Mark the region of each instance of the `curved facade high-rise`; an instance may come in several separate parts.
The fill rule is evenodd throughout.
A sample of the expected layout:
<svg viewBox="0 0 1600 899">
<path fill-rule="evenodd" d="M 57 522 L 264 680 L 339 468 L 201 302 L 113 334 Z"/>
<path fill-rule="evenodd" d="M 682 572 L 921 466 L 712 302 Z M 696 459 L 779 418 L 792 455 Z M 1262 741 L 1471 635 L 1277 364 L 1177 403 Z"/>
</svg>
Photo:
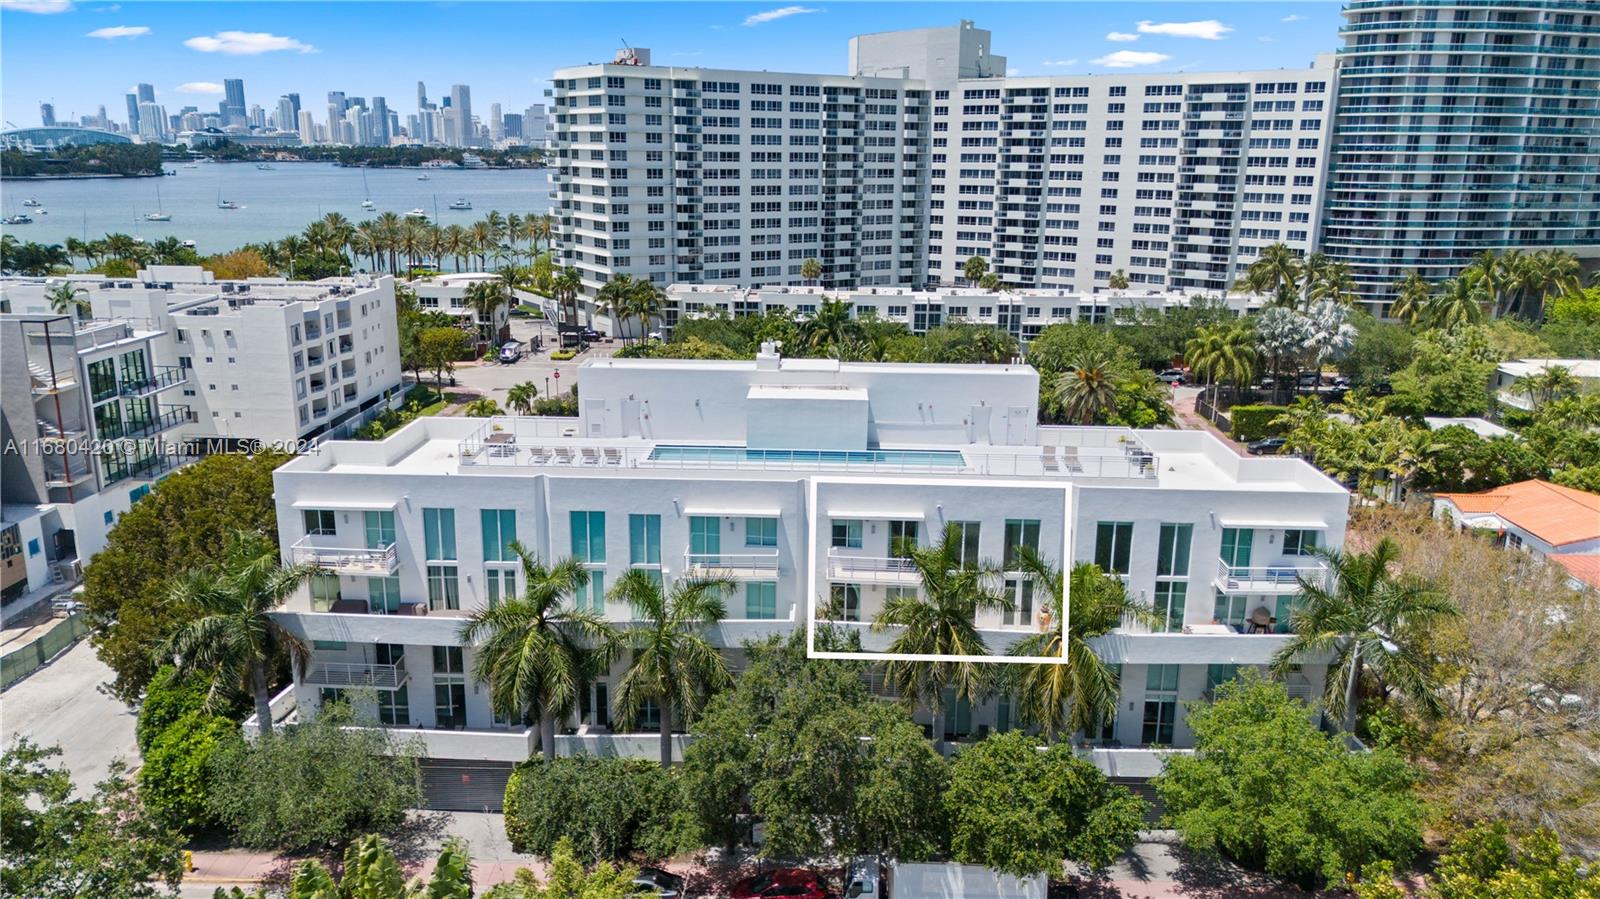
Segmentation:
<svg viewBox="0 0 1600 899">
<path fill-rule="evenodd" d="M 1394 282 L 1413 269 L 1434 281 L 1454 276 L 1471 257 L 1484 250 L 1562 248 L 1590 257 L 1600 254 L 1600 5 L 1582 0 L 1359 0 L 1346 4 L 1332 152 L 1322 221 L 1321 250 L 1354 268 L 1363 298 L 1385 309 Z"/>
</svg>

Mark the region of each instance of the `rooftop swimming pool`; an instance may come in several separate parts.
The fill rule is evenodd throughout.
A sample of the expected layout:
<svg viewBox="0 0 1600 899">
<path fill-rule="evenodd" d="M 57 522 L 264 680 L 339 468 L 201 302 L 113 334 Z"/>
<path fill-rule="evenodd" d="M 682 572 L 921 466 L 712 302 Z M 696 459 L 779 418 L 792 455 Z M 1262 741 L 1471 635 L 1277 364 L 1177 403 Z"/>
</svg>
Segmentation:
<svg viewBox="0 0 1600 899">
<path fill-rule="evenodd" d="M 804 466 L 809 465 L 845 465 L 900 466 L 924 468 L 960 468 L 965 466 L 965 458 L 959 450 L 874 450 L 852 451 L 810 450 L 766 450 L 727 446 L 662 445 L 654 447 L 649 456 L 650 461 L 680 464 L 764 464 Z"/>
</svg>

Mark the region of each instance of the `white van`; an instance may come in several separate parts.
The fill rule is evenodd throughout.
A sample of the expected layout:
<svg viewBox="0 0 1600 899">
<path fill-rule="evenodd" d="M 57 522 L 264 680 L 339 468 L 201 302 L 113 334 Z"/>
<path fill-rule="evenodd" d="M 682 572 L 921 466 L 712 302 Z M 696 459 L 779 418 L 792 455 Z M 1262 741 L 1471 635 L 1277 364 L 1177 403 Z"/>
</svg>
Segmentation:
<svg viewBox="0 0 1600 899">
<path fill-rule="evenodd" d="M 951 863 L 924 863 L 916 864 L 892 862 L 885 866 L 879 857 L 870 856 L 851 860 L 846 869 L 844 898 L 849 899 L 1046 899 L 1048 888 L 1047 878 L 1039 875 L 1023 878 L 1003 874 L 986 867 Z"/>
<path fill-rule="evenodd" d="M 512 340 L 505 343 L 500 347 L 498 355 L 498 361 L 507 364 L 517 362 L 521 357 L 523 353 L 523 345 L 521 341 Z"/>
</svg>

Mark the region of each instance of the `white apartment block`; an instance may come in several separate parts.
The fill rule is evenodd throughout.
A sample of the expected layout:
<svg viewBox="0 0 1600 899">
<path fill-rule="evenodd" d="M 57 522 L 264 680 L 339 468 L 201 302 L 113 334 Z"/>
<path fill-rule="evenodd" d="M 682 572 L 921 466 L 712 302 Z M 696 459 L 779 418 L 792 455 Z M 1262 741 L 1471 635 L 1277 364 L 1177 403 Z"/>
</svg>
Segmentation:
<svg viewBox="0 0 1600 899">
<path fill-rule="evenodd" d="M 347 433 L 403 391 L 393 278 L 362 275 L 294 283 L 277 277 L 221 282 L 199 267 L 153 265 L 130 280 L 84 275 L 47 279 L 9 279 L 0 283 L 0 294 L 17 310 L 47 309 L 46 292 L 63 280 L 81 290 L 90 303 L 93 319 L 132 320 L 150 328 L 157 336 L 153 344 L 153 361 L 179 371 L 183 382 L 178 400 L 188 409 L 187 421 L 179 431 L 183 438 L 243 438 L 291 445 L 331 433 Z"/>
<path fill-rule="evenodd" d="M 993 292 L 974 287 L 931 288 L 883 287 L 831 290 L 816 286 L 744 288 L 726 285 L 676 284 L 668 286 L 661 320 L 669 329 L 684 317 L 760 315 L 774 309 L 786 309 L 801 317 L 813 315 L 826 299 L 850 303 L 852 316 L 901 323 L 918 335 L 946 323 L 963 322 L 995 326 L 1022 340 L 1030 340 L 1051 324 L 1082 323 L 1107 324 L 1131 315 L 1138 309 L 1175 309 L 1206 302 L 1225 304 L 1238 317 L 1257 312 L 1269 301 L 1262 295 L 1230 293 L 1211 295 L 1151 290 L 1107 290 L 1097 293 L 1080 293 L 1059 289 L 1012 289 Z"/>
<path fill-rule="evenodd" d="M 1306 252 L 1314 246 L 1330 127 L 1335 57 L 1322 56 L 1306 70 L 1007 78 L 1005 59 L 990 54 L 990 33 L 964 21 L 957 26 L 852 38 L 849 76 L 659 67 L 625 53 L 617 63 L 557 69 L 554 76 L 557 241 L 563 261 L 578 267 L 591 294 L 613 273 L 626 273 L 665 284 L 683 282 L 799 286 L 804 259 L 819 259 L 825 287 L 959 285 L 967 258 L 983 256 L 1006 284 L 1089 293 L 1105 289 L 1120 269 L 1135 287 L 1223 292 L 1261 248 L 1277 241 Z"/>
<path fill-rule="evenodd" d="M 329 442 L 274 473 L 283 558 L 328 569 L 277 615 L 314 650 L 291 690 L 301 715 L 345 690 L 377 721 L 421 739 L 432 759 L 504 764 L 528 757 L 537 729 L 497 719 L 471 673 L 476 649 L 458 636 L 466 615 L 518 590 L 520 574 L 507 545 L 514 536 L 543 560 L 578 557 L 590 571 L 591 585 L 574 602 L 626 627 L 632 613 L 605 592 L 628 569 L 644 569 L 665 581 L 718 571 L 738 581 L 724 621 L 710 634 L 739 666 L 742 642 L 826 622 L 859 634 L 868 653 L 884 650 L 891 636 L 868 627 L 889 597 L 918 589 L 918 577 L 897 551 L 903 538 L 929 543 L 954 528 L 966 558 L 995 561 L 1013 610 L 983 614 L 976 624 L 997 656 L 1022 635 L 1053 627 L 1035 586 L 1015 570 L 1014 547 L 1028 544 L 1056 565 L 1098 562 L 1158 613 L 1158 626 L 1131 625 L 1097 641 L 1098 652 L 1121 669 L 1116 723 L 1088 739 L 1122 753 L 1119 770 L 1150 772 L 1150 747 L 1190 745 L 1183 707 L 1244 667 L 1264 667 L 1284 642 L 1300 579 L 1326 576 L 1313 547 L 1343 545 L 1348 499 L 1345 491 L 1299 459 L 1242 457 L 1205 432 L 1038 426 L 1038 374 L 1028 366 L 891 365 L 780 358 L 770 345 L 753 361 L 591 360 L 580 368 L 579 418 L 420 419 L 379 442 Z M 648 755 L 656 745 L 649 711 L 630 733 L 609 706 L 620 666 L 590 686 L 578 714 L 562 723 L 557 751 Z M 948 700 L 945 737 L 959 738 L 1020 726 L 1009 697 L 997 696 L 974 707 Z M 1319 696 L 1327 660 L 1307 658 L 1288 681 L 1297 696 Z"/>
<path fill-rule="evenodd" d="M 479 329 L 491 324 L 494 335 L 503 335 L 508 324 L 510 310 L 514 304 L 537 303 L 540 297 L 526 291 L 512 289 L 510 302 L 497 309 L 491 321 L 484 321 L 466 302 L 467 291 L 472 285 L 485 282 L 501 283 L 500 275 L 490 272 L 467 272 L 463 273 L 445 273 L 413 280 L 404 284 L 416 294 L 419 308 L 426 311 L 443 313 Z"/>
</svg>

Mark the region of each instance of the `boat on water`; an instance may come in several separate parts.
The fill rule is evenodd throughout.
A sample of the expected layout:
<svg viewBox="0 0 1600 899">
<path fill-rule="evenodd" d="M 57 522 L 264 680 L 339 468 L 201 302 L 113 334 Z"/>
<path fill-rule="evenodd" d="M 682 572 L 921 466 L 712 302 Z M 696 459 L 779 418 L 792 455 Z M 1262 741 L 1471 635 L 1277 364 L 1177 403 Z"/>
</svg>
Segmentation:
<svg viewBox="0 0 1600 899">
<path fill-rule="evenodd" d="M 371 210 L 375 208 L 375 204 L 370 198 L 370 189 L 367 178 L 365 165 L 362 167 L 363 189 L 364 198 L 359 206 L 365 210 Z"/>
<path fill-rule="evenodd" d="M 236 210 L 241 208 L 238 204 L 230 200 L 219 200 L 216 208 L 227 210 Z"/>
<path fill-rule="evenodd" d="M 417 175 L 417 180 L 421 181 L 425 181 L 430 180 L 430 176 L 426 173 Z"/>
<path fill-rule="evenodd" d="M 427 219 L 429 216 L 427 212 L 421 207 L 417 207 L 405 213 L 405 217 L 417 219 Z"/>
<path fill-rule="evenodd" d="M 369 199 L 364 199 L 360 205 L 362 209 L 371 210 L 375 208 L 375 205 L 373 201 Z"/>
<path fill-rule="evenodd" d="M 187 163 L 182 166 L 183 168 L 188 169 L 196 169 L 199 167 L 198 163 Z"/>
<path fill-rule="evenodd" d="M 162 205 L 159 186 L 159 181 L 156 186 L 157 210 L 154 212 L 147 212 L 144 216 L 144 220 L 152 222 L 164 222 L 171 221 L 172 217 L 171 214 L 165 213 Z"/>
<path fill-rule="evenodd" d="M 272 166 L 265 163 L 259 163 L 254 167 L 259 170 L 271 170 L 274 168 Z"/>
<path fill-rule="evenodd" d="M 7 216 L 0 220 L 0 224 L 11 225 L 16 225 L 29 224 L 33 223 L 33 219 L 29 216 L 25 214 L 14 214 L 16 215 Z"/>
<path fill-rule="evenodd" d="M 470 210 L 473 208 L 471 202 L 464 198 L 460 198 L 449 204 L 448 208 L 452 210 Z"/>
<path fill-rule="evenodd" d="M 39 207 L 43 204 L 36 198 L 28 198 L 21 203 L 25 207 Z"/>
</svg>

